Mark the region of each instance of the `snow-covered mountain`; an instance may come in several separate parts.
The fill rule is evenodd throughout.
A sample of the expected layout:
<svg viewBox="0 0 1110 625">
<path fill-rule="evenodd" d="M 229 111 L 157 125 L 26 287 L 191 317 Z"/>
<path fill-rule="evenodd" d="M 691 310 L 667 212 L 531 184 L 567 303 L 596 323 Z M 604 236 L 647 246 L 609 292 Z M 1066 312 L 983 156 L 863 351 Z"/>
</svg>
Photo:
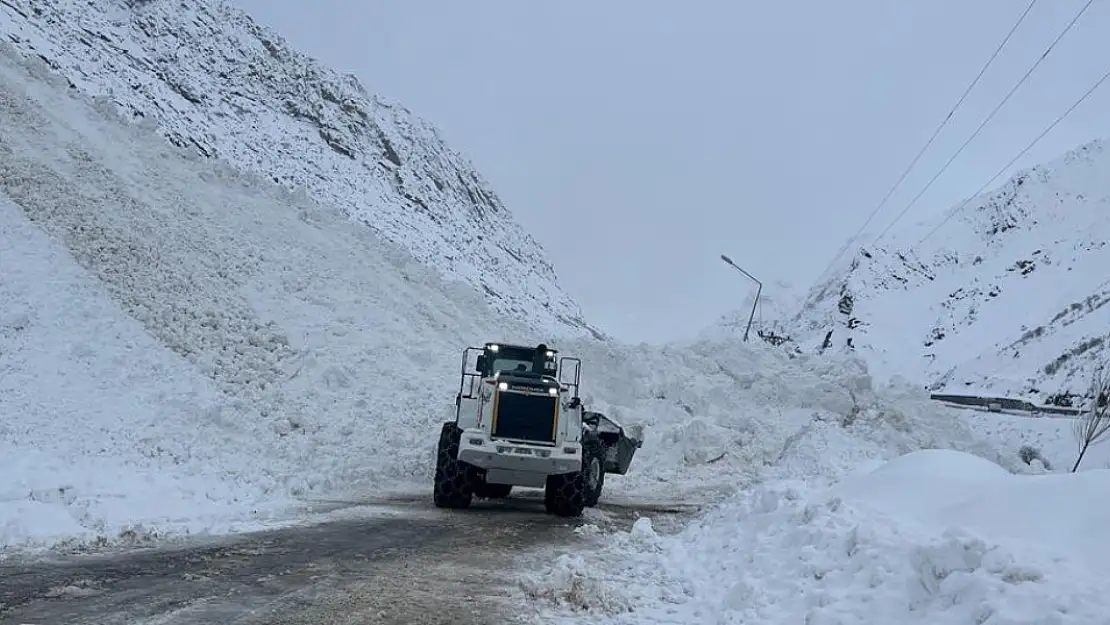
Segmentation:
<svg viewBox="0 0 1110 625">
<path fill-rule="evenodd" d="M 1093 141 L 1050 162 L 1019 172 L 999 188 L 972 199 L 936 232 L 917 245 L 959 206 L 932 220 L 895 231 L 872 247 L 873 235 L 815 288 L 790 324 L 805 349 L 821 348 L 827 337 L 829 349 L 853 349 L 866 359 L 875 375 L 901 375 L 941 393 L 1000 395 L 1068 406 L 1087 391 L 1093 369 L 1110 359 L 1110 190 L 1110 151 L 1104 141 Z"/>
<path fill-rule="evenodd" d="M 337 73 L 287 45 L 281 37 L 223 0 L 196 0 L 186 3 L 163 0 L 6 0 L 0 3 L 0 37 L 29 57 L 39 57 L 79 91 L 98 97 L 132 121 L 154 127 L 170 141 L 305 194 L 316 203 L 336 206 L 412 252 L 421 262 L 480 288 L 496 310 L 562 333 L 592 333 L 573 299 L 562 290 L 541 246 L 516 223 L 511 214 L 469 162 L 443 142 L 435 129 L 399 105 L 368 93 L 354 77 Z"/>
</svg>

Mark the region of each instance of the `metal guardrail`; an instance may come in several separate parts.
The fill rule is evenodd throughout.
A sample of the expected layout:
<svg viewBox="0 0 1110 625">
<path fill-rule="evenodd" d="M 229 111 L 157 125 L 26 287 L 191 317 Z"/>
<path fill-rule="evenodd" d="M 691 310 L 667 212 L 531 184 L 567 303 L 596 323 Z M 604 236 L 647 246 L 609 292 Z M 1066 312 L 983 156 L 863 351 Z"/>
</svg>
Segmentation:
<svg viewBox="0 0 1110 625">
<path fill-rule="evenodd" d="M 1027 412 L 1033 414 L 1050 414 L 1076 417 L 1084 413 L 1082 408 L 1038 405 L 1025 400 L 1004 397 L 995 397 L 949 394 L 930 394 L 930 399 L 942 402 L 981 409 L 992 412 L 1011 411 Z"/>
</svg>

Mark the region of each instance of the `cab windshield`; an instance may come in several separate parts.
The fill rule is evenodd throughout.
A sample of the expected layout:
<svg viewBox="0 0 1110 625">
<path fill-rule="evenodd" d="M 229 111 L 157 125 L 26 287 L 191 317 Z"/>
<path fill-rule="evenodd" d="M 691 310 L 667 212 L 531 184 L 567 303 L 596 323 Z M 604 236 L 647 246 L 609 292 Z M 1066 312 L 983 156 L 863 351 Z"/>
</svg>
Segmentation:
<svg viewBox="0 0 1110 625">
<path fill-rule="evenodd" d="M 533 368 L 533 363 L 531 359 L 526 360 L 517 358 L 503 356 L 494 358 L 491 364 L 491 373 L 497 373 L 498 371 L 509 372 L 532 372 Z"/>
<path fill-rule="evenodd" d="M 533 361 L 536 354 L 534 349 L 508 347 L 502 346 L 497 352 L 487 351 L 488 365 L 488 375 L 494 375 L 498 372 L 513 373 L 525 373 L 554 375 L 554 363 L 548 363 L 548 369 L 539 371 L 535 369 Z"/>
</svg>

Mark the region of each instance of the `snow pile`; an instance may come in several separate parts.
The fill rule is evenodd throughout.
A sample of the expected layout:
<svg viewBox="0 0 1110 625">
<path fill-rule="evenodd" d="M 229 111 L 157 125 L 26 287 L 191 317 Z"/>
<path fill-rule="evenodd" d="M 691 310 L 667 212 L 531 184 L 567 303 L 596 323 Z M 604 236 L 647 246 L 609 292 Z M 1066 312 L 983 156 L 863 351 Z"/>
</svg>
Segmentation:
<svg viewBox="0 0 1110 625">
<path fill-rule="evenodd" d="M 1091 373 L 1107 360 L 1110 341 L 1110 284 L 1105 267 L 1110 266 L 1110 183 L 1110 152 L 1105 141 L 1092 141 L 1046 164 L 1021 171 L 996 189 L 969 200 L 960 212 L 940 226 L 957 208 L 925 222 L 899 226 L 874 245 L 875 233 L 863 237 L 823 281 L 816 285 L 791 323 L 791 331 L 807 351 L 819 349 L 828 335 L 832 351 L 854 351 L 885 375 L 900 375 L 940 392 L 1015 397 L 1038 403 L 1067 403 L 1072 395 L 1086 395 Z M 918 245 L 938 225 L 940 229 Z"/>
<path fill-rule="evenodd" d="M 1110 570 L 1110 535 L 1106 537 L 1110 508 L 1102 494 L 1110 485 L 1110 472 L 1098 470 L 1074 475 L 1014 475 L 983 459 L 960 452 L 933 450 L 909 453 L 868 472 L 857 472 L 831 488 L 817 488 L 798 481 L 772 481 L 740 494 L 672 537 L 655 534 L 646 518 L 594 554 L 577 561 L 564 556 L 559 575 L 529 580 L 527 587 L 533 596 L 547 598 L 557 593 L 537 591 L 569 579 L 592 591 L 573 603 L 562 603 L 545 621 L 654 624 L 671 623 L 890 623 L 1087 624 L 1105 621 L 1110 602 L 1098 581 Z"/>
<path fill-rule="evenodd" d="M 894 384 L 877 387 L 862 361 L 842 357 L 791 356 L 764 343 L 731 339 L 658 347 L 574 342 L 561 347 L 583 358 L 583 397 L 587 405 L 624 423 L 642 426 L 645 440 L 627 476 L 607 476 L 606 489 L 614 497 L 657 497 L 696 501 L 719 497 L 769 477 L 836 476 L 865 461 L 888 459 L 902 453 L 928 447 L 956 448 L 978 453 L 1018 470 L 1022 466 L 1016 455 L 999 459 L 990 447 L 979 443 L 955 413 L 930 401 L 923 392 Z"/>
</svg>

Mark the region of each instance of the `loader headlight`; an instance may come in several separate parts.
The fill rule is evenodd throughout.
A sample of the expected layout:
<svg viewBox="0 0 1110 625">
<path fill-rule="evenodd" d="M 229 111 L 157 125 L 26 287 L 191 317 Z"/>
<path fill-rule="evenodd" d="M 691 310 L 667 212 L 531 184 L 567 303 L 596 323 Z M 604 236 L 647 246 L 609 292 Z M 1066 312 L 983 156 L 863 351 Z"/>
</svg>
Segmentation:
<svg viewBox="0 0 1110 625">
<path fill-rule="evenodd" d="M 546 353 L 547 358 L 553 358 L 555 354 L 554 355 L 554 351 L 548 350 Z"/>
<path fill-rule="evenodd" d="M 553 396 L 557 396 L 559 392 L 559 389 L 555 387 L 549 387 L 548 390 L 549 395 Z"/>
<path fill-rule="evenodd" d="M 498 389 L 501 391 L 507 391 L 508 389 L 508 383 L 506 382 L 500 382 L 498 385 Z"/>
<path fill-rule="evenodd" d="M 491 344 L 490 343 L 489 348 L 490 351 L 495 353 L 499 351 L 499 345 L 495 344 Z"/>
</svg>

